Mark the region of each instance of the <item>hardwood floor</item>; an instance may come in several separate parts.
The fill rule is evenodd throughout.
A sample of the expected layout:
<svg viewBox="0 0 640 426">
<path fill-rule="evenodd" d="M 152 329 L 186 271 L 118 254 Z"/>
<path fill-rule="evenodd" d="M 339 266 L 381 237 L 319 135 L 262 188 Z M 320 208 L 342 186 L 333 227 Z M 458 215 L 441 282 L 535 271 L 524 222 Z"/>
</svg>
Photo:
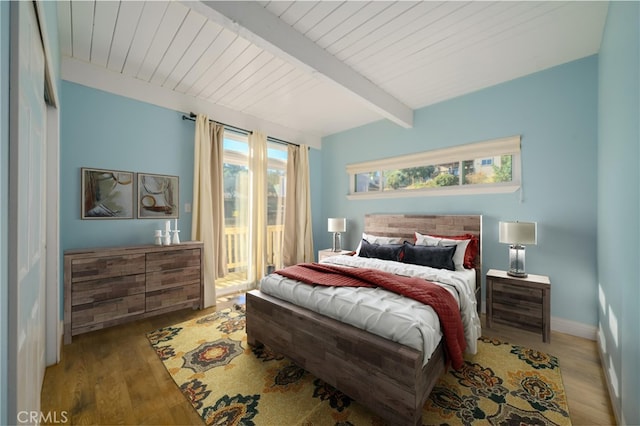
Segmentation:
<svg viewBox="0 0 640 426">
<path fill-rule="evenodd" d="M 497 338 L 501 340 L 539 350 L 555 356 L 559 359 L 559 364 L 567 397 L 571 417 L 573 425 L 615 425 L 616 423 L 609 397 L 599 356 L 596 342 L 586 339 L 552 331 L 550 343 L 543 343 L 541 335 L 494 323 L 491 329 L 486 328 L 483 314 L 483 328 L 482 332 L 484 336 Z"/>
<path fill-rule="evenodd" d="M 64 345 L 62 362 L 47 369 L 42 391 L 42 412 L 57 413 L 59 420 L 63 412 L 69 424 L 169 424 L 192 425 L 202 424 L 200 417 L 187 401 L 171 378 L 145 337 L 147 332 L 215 311 L 215 307 L 202 311 L 186 310 L 77 336 L 70 345 Z M 543 343 L 540 336 L 496 324 L 492 329 L 483 329 L 483 334 L 550 353 L 559 358 L 573 425 L 610 425 L 615 423 L 607 392 L 595 342 L 559 333 L 552 332 L 551 343 Z M 243 304 L 243 297 L 239 299 L 228 298 L 218 303 L 217 309 L 225 308 L 237 301 Z"/>
</svg>

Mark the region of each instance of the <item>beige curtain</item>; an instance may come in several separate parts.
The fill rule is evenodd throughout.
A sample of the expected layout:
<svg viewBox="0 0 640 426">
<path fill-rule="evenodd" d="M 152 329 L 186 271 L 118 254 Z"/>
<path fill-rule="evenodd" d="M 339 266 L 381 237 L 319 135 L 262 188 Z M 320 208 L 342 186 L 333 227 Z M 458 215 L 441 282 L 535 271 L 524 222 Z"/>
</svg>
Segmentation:
<svg viewBox="0 0 640 426">
<path fill-rule="evenodd" d="M 249 231 L 250 262 L 249 275 L 249 282 L 255 286 L 259 280 L 265 275 L 266 269 L 267 245 L 267 193 L 268 189 L 267 184 L 267 167 L 268 163 L 267 152 L 267 140 L 266 135 L 260 132 L 254 131 L 249 136 L 249 159 L 250 201 L 251 205 Z"/>
<path fill-rule="evenodd" d="M 214 123 L 210 123 L 207 115 L 197 114 L 194 150 L 194 167 L 192 225 L 191 239 L 203 242 L 205 255 L 203 260 L 205 291 L 204 298 L 206 307 L 215 305 L 216 298 L 215 291 L 215 279 L 227 274 L 226 249 L 224 231 L 224 201 L 223 178 L 223 141 L 224 127 Z"/>
<path fill-rule="evenodd" d="M 308 148 L 304 145 L 298 146 L 288 145 L 286 195 L 282 253 L 284 266 L 288 266 L 303 262 L 312 262 L 314 258 L 311 211 Z"/>
</svg>

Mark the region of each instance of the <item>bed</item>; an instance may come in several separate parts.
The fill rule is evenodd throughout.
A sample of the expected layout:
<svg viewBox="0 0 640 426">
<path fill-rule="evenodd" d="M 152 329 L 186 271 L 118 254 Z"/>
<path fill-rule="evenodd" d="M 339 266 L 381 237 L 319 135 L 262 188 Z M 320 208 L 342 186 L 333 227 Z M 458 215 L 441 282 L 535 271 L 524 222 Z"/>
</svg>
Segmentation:
<svg viewBox="0 0 640 426">
<path fill-rule="evenodd" d="M 441 339 L 435 341 L 433 350 L 422 349 L 397 342 L 266 293 L 258 289 L 247 293 L 246 326 L 248 343 L 253 346 L 265 345 L 274 351 L 287 356 L 303 368 L 346 394 L 392 424 L 421 424 L 422 407 L 439 377 L 446 371 L 445 342 Z M 395 237 L 414 242 L 415 232 L 445 237 L 471 234 L 477 238 L 477 252 L 472 261 L 474 308 L 480 311 L 481 278 L 481 233 L 482 217 L 478 215 L 365 215 L 364 232 L 371 235 Z M 340 255 L 326 259 L 330 263 L 341 264 Z M 262 280 L 274 279 L 273 275 Z"/>
</svg>

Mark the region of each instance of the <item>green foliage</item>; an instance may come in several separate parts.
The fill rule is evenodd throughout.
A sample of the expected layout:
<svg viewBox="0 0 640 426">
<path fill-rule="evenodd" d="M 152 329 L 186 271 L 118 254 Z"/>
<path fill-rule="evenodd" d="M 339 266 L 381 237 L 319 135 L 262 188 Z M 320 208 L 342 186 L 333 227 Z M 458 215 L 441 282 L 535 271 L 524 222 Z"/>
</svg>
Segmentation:
<svg viewBox="0 0 640 426">
<path fill-rule="evenodd" d="M 494 177 L 494 182 L 512 182 L 512 155 L 502 155 L 501 158 L 501 163 L 500 167 L 493 165 Z"/>
<path fill-rule="evenodd" d="M 406 187 L 410 182 L 409 177 L 401 170 L 394 170 L 386 174 L 385 172 L 385 182 L 387 186 L 395 190 L 402 187 Z"/>
<path fill-rule="evenodd" d="M 493 182 L 493 180 L 485 174 L 481 172 L 476 172 L 478 173 L 467 174 L 465 177 L 465 183 L 468 184 L 476 184 L 489 183 Z"/>
<path fill-rule="evenodd" d="M 457 176 L 447 173 L 440 173 L 434 180 L 436 185 L 439 186 L 451 186 L 458 185 L 459 183 L 459 179 Z"/>
<path fill-rule="evenodd" d="M 393 171 L 385 171 L 385 181 L 386 187 L 393 189 L 411 188 L 412 189 L 424 187 L 427 181 L 428 182 L 435 171 L 435 166 L 425 166 L 423 167 L 419 167 L 391 170 Z"/>
<path fill-rule="evenodd" d="M 420 167 L 416 167 L 404 169 L 403 170 L 406 174 L 412 181 L 414 184 L 418 181 L 426 181 L 431 177 L 435 170 L 435 166 L 424 166 Z"/>
</svg>

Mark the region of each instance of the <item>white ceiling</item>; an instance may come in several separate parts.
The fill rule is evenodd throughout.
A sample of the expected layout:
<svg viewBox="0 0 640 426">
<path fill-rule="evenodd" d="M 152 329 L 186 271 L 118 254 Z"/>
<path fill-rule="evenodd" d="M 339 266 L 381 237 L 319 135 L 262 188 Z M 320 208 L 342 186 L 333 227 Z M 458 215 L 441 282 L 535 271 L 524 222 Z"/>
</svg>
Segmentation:
<svg viewBox="0 0 640 426">
<path fill-rule="evenodd" d="M 405 127 L 411 127 L 413 110 L 598 52 L 607 11 L 607 2 L 549 2 L 321 1 L 198 2 L 184 1 L 70 1 L 58 1 L 58 17 L 63 79 L 183 111 L 203 112 L 220 121 L 252 129 L 259 128 L 276 137 L 317 146 L 320 137 L 385 118 Z"/>
</svg>

